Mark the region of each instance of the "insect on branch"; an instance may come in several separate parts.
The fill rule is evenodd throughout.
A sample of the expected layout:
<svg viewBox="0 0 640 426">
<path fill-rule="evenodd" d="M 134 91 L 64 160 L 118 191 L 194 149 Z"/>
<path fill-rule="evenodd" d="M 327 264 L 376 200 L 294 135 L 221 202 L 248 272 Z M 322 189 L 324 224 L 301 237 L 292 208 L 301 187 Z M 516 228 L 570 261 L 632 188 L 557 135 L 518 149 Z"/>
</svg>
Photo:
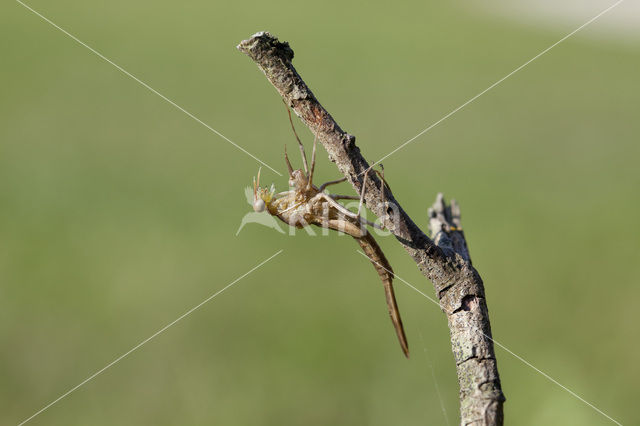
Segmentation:
<svg viewBox="0 0 640 426">
<path fill-rule="evenodd" d="M 384 184 L 376 173 L 366 173 L 370 168 L 355 142 L 356 138 L 344 131 L 318 101 L 292 64 L 294 53 L 287 42 L 282 42 L 267 32 L 260 32 L 239 44 L 238 49 L 249 56 L 259 67 L 284 100 L 316 136 L 340 171 L 362 197 L 363 201 L 395 237 L 413 259 L 422 273 L 432 282 L 442 310 L 447 317 L 460 390 L 460 402 L 461 424 L 501 425 L 503 421 L 503 404 L 505 400 L 501 387 L 494 350 L 483 282 L 471 261 L 460 225 L 458 204 L 448 206 L 440 193 L 429 213 L 431 233 L 435 240 L 428 237 L 403 210 L 388 186 Z"/>
</svg>

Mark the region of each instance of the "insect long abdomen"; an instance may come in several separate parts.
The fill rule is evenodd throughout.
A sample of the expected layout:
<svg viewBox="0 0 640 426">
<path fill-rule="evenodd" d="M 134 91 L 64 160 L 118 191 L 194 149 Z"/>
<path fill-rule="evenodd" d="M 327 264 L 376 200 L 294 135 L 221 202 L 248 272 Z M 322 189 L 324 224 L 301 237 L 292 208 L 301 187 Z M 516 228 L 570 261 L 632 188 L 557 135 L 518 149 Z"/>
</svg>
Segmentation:
<svg viewBox="0 0 640 426">
<path fill-rule="evenodd" d="M 394 276 L 393 271 L 389 263 L 381 249 L 371 234 L 367 233 L 363 236 L 358 238 L 354 237 L 370 260 L 374 266 L 384 286 L 386 300 L 390 316 L 392 320 L 396 333 L 405 356 L 409 358 L 409 351 L 408 344 L 397 304 L 392 283 Z"/>
</svg>

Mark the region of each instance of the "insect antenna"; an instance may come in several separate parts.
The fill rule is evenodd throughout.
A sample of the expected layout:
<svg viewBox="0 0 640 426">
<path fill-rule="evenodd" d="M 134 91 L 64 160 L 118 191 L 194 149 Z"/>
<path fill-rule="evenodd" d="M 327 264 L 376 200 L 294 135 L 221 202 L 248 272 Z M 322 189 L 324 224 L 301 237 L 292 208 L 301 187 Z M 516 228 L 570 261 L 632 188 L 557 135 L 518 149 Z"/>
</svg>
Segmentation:
<svg viewBox="0 0 640 426">
<path fill-rule="evenodd" d="M 285 103 L 291 127 L 300 149 L 303 162 L 304 170 L 307 175 L 309 174 L 308 164 L 304 147 L 297 133 L 294 125 L 292 119 L 291 112 L 287 104 Z M 283 103 L 285 102 L 283 99 Z"/>
<path fill-rule="evenodd" d="M 311 168 L 310 172 L 308 176 L 307 186 L 307 190 L 311 189 L 312 185 L 312 181 L 315 167 L 316 159 L 317 133 L 314 137 L 313 148 L 312 153 Z"/>
<path fill-rule="evenodd" d="M 285 154 L 285 160 L 287 164 L 289 175 L 292 176 L 293 174 L 293 168 L 288 157 L 286 146 L 286 143 L 284 148 Z"/>
<path fill-rule="evenodd" d="M 259 186 L 260 177 L 261 171 L 261 167 L 259 167 L 259 170 L 257 176 L 257 180 L 254 176 L 253 183 L 253 189 L 254 201 L 257 197 L 257 190 Z"/>
</svg>

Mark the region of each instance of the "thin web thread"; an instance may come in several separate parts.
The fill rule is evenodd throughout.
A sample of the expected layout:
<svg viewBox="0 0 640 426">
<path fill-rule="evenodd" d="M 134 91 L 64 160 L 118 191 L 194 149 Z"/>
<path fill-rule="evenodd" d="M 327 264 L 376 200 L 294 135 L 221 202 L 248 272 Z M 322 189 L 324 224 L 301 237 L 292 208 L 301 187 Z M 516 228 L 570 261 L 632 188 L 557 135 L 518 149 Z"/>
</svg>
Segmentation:
<svg viewBox="0 0 640 426">
<path fill-rule="evenodd" d="M 254 271 L 262 266 L 283 252 L 283 248 L 273 255 L 233 281 L 223 288 L 215 293 L 168 324 L 114 360 L 54 400 L 17 425 L 21 426 L 28 422 L 87 383 L 144 345 L 171 327 L 232 286 Z"/>
<path fill-rule="evenodd" d="M 546 378 L 566 391 L 573 396 L 605 417 L 618 425 L 622 426 L 622 424 L 589 402 L 554 379 L 550 376 L 531 364 L 523 358 L 519 356 L 502 344 L 496 341 L 491 337 L 483 333 L 484 336 L 491 341 L 505 350 L 519 360 Z M 440 306 L 438 302 L 421 291 L 411 284 L 394 273 L 395 278 L 396 278 L 435 304 Z M 363 252 L 359 250 L 355 251 L 389 272 L 385 267 L 369 257 Z"/>
<path fill-rule="evenodd" d="M 79 39 L 44 16 L 20 0 L 15 1 L 24 7 L 78 43 L 89 50 L 96 55 L 113 66 L 121 72 L 132 79 L 176 108 L 220 137 L 261 164 L 268 168 L 281 177 L 282 174 L 248 151 L 206 123 L 185 109 L 138 78 L 102 54 Z"/>
<path fill-rule="evenodd" d="M 550 46 L 545 49 L 529 60 L 473 97 L 468 100 L 447 114 L 443 117 L 420 132 L 371 165 L 373 167 L 403 148 L 447 119 L 504 81 L 528 65 L 548 52 L 552 49 L 578 32 L 626 0 L 618 0 L 618 1 L 601 12 Z"/>
<path fill-rule="evenodd" d="M 442 412 L 447 426 L 449 426 L 449 420 L 447 412 L 443 398 L 441 394 L 438 382 L 435 373 L 434 369 L 433 364 L 429 356 L 426 344 L 423 338 L 422 332 L 419 330 L 419 335 L 425 357 L 430 369 L 434 384 L 439 401 Z"/>
</svg>

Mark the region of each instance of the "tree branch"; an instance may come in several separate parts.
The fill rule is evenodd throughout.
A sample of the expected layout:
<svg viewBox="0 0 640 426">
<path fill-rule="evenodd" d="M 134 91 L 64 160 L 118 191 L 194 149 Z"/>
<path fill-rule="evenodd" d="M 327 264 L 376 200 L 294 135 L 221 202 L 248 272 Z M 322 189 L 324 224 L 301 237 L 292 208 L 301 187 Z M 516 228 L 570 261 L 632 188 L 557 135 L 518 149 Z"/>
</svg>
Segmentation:
<svg viewBox="0 0 640 426">
<path fill-rule="evenodd" d="M 461 425 L 503 425 L 503 398 L 493 345 L 483 283 L 479 275 L 472 265 L 464 237 L 460 230 L 459 209 L 456 203 L 446 207 L 443 196 L 439 194 L 434 205 L 429 211 L 430 229 L 435 241 L 426 236 L 403 210 L 387 186 L 382 184 L 375 173 L 368 173 L 364 199 L 366 204 L 403 246 L 425 276 L 432 281 L 442 309 L 447 316 L 460 389 Z M 277 38 L 266 32 L 260 32 L 239 44 L 238 49 L 253 59 L 286 102 L 318 138 L 339 170 L 359 193 L 363 183 L 364 173 L 369 166 L 355 143 L 355 137 L 343 131 L 337 123 L 318 101 L 292 65 L 293 51 L 286 42 L 279 42 Z"/>
</svg>

